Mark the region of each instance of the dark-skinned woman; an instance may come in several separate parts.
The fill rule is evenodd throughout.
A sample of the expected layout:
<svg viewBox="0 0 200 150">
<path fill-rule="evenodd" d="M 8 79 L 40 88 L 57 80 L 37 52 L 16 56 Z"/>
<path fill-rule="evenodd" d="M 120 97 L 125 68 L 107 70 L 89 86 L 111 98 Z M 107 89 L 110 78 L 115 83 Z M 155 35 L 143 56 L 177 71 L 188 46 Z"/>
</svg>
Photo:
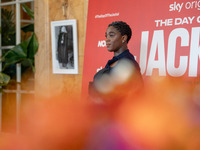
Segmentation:
<svg viewBox="0 0 200 150">
<path fill-rule="evenodd" d="M 142 76 L 140 72 L 140 68 L 134 57 L 130 52 L 128 48 L 128 43 L 132 36 L 132 32 L 130 26 L 126 23 L 122 21 L 115 21 L 108 25 L 108 27 L 105 33 L 106 41 L 106 46 L 108 51 L 114 53 L 114 57 L 108 61 L 104 68 L 97 72 L 94 76 L 93 81 L 89 83 L 89 98 L 93 101 L 97 103 L 108 104 L 121 102 L 128 94 L 139 94 L 143 86 L 143 81 Z"/>
</svg>

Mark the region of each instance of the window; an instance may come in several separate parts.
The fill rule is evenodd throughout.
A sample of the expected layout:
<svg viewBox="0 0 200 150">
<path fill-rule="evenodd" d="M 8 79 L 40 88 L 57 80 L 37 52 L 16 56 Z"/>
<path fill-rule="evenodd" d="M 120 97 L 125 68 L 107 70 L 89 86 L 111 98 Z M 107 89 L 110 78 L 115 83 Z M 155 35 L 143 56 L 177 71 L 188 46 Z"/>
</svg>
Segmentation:
<svg viewBox="0 0 200 150">
<path fill-rule="evenodd" d="M 9 75 L 13 76 L 14 82 L 9 83 L 9 85 L 3 88 L 3 92 L 0 93 L 0 132 L 18 133 L 21 132 L 20 127 L 21 125 L 20 114 L 23 113 L 23 104 L 33 98 L 34 92 L 34 81 L 33 74 L 27 72 L 23 78 L 22 76 L 23 68 L 20 63 L 15 66 L 11 66 L 7 71 Z M 16 45 L 25 40 L 26 40 L 30 33 L 31 32 L 27 32 L 27 28 L 33 27 L 34 20 L 28 15 L 23 10 L 22 6 L 24 3 L 28 7 L 33 10 L 34 6 L 34 0 L 0 0 L 0 17 L 1 15 L 0 24 L 1 29 L 0 40 L 0 56 L 1 56 L 12 48 Z M 5 65 L 4 64 L 0 63 L 0 72 Z M 24 77 L 27 82 L 23 82 Z"/>
</svg>

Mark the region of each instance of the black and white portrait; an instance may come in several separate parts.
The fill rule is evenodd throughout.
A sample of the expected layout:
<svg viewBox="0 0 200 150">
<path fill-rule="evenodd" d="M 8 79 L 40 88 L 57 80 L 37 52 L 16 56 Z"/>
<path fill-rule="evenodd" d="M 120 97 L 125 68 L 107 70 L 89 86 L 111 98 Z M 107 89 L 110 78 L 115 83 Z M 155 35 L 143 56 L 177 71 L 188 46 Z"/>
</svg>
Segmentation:
<svg viewBox="0 0 200 150">
<path fill-rule="evenodd" d="M 76 20 L 69 20 L 65 21 L 57 21 L 51 22 L 52 42 L 52 47 L 53 69 L 53 73 L 64 74 L 77 74 L 78 72 L 77 44 L 77 37 L 76 24 Z"/>
</svg>

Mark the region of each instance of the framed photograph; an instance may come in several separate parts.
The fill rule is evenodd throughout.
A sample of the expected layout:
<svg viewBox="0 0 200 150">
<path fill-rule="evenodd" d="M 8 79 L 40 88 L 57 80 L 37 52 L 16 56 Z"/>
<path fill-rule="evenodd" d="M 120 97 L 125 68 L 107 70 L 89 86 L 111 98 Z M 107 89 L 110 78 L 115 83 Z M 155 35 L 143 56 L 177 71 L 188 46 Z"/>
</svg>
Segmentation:
<svg viewBox="0 0 200 150">
<path fill-rule="evenodd" d="M 53 73 L 58 74 L 78 74 L 78 59 L 77 32 L 77 23 L 75 19 L 71 20 L 55 21 L 53 21 L 51 23 L 51 29 L 52 57 L 53 69 Z"/>
</svg>

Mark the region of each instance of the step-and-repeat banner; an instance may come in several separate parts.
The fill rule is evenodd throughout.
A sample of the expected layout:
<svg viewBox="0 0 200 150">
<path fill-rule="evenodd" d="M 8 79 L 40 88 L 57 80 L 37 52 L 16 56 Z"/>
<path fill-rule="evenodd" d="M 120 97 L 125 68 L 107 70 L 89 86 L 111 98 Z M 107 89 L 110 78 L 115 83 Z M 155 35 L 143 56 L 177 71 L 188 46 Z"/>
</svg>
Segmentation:
<svg viewBox="0 0 200 150">
<path fill-rule="evenodd" d="M 147 76 L 157 75 L 161 76 L 184 77 L 190 78 L 195 77 L 199 77 L 200 73 L 200 0 L 156 0 L 152 1 L 148 0 L 135 0 L 131 1 L 117 0 L 89 0 L 87 25 L 86 34 L 85 53 L 83 71 L 83 91 L 87 91 L 88 82 L 92 80 L 95 73 L 100 69 L 104 67 L 107 62 L 107 60 L 113 58 L 113 53 L 108 52 L 106 48 L 105 34 L 108 24 L 114 21 L 124 21 L 129 24 L 133 32 L 132 37 L 128 45 L 129 49 L 135 57 L 141 68 L 141 72 L 144 77 Z"/>
</svg>

